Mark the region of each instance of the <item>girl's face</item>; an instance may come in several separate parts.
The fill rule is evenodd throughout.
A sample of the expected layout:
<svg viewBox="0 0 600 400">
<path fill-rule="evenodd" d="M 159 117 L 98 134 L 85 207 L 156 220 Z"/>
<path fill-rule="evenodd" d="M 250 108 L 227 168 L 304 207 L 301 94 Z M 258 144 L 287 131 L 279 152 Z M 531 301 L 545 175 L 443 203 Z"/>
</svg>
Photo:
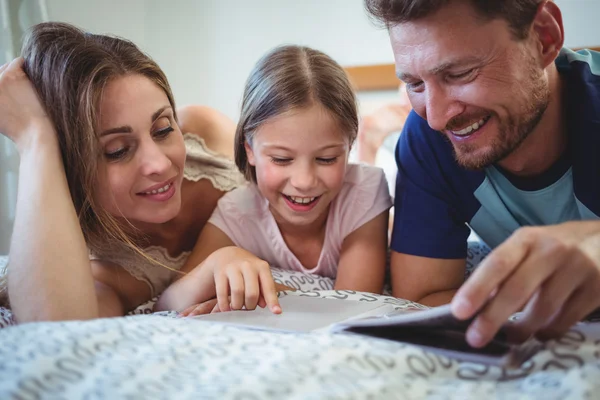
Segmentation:
<svg viewBox="0 0 600 400">
<path fill-rule="evenodd" d="M 99 184 L 96 197 L 101 206 L 116 217 L 124 217 L 132 222 L 155 223 L 167 222 L 177 216 L 181 207 L 181 186 L 186 153 L 182 135 L 174 118 L 174 112 L 164 91 L 149 79 L 140 75 L 129 75 L 111 81 L 103 92 L 99 110 L 100 140 L 103 156 L 100 163 Z"/>
<path fill-rule="evenodd" d="M 251 145 L 245 144 L 250 165 L 255 166 L 258 189 L 269 202 L 271 211 L 279 225 L 309 225 L 326 217 L 331 202 L 341 190 L 346 169 L 350 144 L 347 135 L 342 131 L 337 122 L 319 103 L 306 108 L 292 111 L 276 117 L 261 125 L 255 134 Z"/>
</svg>

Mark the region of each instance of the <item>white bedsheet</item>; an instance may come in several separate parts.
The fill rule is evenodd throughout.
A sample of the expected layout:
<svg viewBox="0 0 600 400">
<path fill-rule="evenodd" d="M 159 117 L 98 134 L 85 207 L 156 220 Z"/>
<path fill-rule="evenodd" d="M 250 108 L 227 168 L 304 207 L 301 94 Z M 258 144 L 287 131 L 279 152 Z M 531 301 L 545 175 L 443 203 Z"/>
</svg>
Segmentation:
<svg viewBox="0 0 600 400">
<path fill-rule="evenodd" d="M 0 330 L 0 398 L 45 398 L 92 399 L 141 398 L 290 399 L 335 398 L 343 399 L 482 398 L 514 399 L 518 398 L 553 399 L 597 398 L 600 388 L 600 323 L 579 324 L 559 341 L 549 342 L 544 350 L 517 371 L 460 362 L 431 354 L 413 346 L 352 335 L 318 333 L 294 334 L 252 331 L 196 320 L 153 315 L 141 315 L 84 322 L 36 323 L 13 326 Z M 405 308 L 410 303 L 389 297 L 341 291 L 318 291 L 288 294 L 388 303 Z"/>
</svg>

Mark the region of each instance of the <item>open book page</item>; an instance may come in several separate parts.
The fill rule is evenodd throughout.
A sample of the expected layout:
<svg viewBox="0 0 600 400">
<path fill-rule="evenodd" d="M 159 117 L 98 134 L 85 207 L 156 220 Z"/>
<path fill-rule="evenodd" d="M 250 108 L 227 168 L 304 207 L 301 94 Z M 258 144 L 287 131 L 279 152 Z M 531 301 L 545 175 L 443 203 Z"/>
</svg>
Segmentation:
<svg viewBox="0 0 600 400">
<path fill-rule="evenodd" d="M 355 318 L 359 318 L 388 313 L 393 311 L 393 307 L 376 302 L 344 301 L 306 296 L 294 296 L 283 296 L 279 300 L 283 312 L 277 315 L 266 309 L 258 308 L 252 311 L 234 311 L 203 315 L 192 317 L 195 319 L 225 323 L 246 328 L 285 332 L 309 332 L 317 330 L 326 329 L 333 324 Z"/>
<path fill-rule="evenodd" d="M 379 302 L 370 302 L 330 299 L 306 296 L 286 296 L 279 299 L 283 313 L 278 315 L 272 313 L 268 310 L 258 308 L 253 311 L 236 311 L 198 316 L 192 319 L 216 322 L 252 329 L 285 332 L 329 332 L 362 335 L 413 344 L 443 355 L 463 360 L 509 367 L 519 366 L 533 355 L 540 347 L 537 342 L 529 342 L 521 346 L 510 345 L 506 339 L 506 333 L 503 329 L 488 346 L 478 349 L 469 346 L 465 338 L 465 333 L 470 321 L 462 321 L 455 319 L 451 313 L 449 305 L 427 309 L 411 308 L 398 310 L 392 305 Z"/>
</svg>

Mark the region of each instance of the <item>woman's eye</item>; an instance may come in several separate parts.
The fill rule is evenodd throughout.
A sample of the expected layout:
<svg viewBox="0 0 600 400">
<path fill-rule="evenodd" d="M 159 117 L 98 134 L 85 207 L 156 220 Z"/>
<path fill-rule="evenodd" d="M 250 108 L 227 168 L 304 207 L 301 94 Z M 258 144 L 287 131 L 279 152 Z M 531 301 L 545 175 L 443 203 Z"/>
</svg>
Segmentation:
<svg viewBox="0 0 600 400">
<path fill-rule="evenodd" d="M 158 139 L 163 139 L 167 137 L 170 133 L 174 131 L 174 130 L 175 129 L 170 126 L 168 126 L 153 133 L 153 136 Z"/>
<path fill-rule="evenodd" d="M 119 149 L 114 151 L 108 152 L 105 153 L 105 157 L 110 160 L 116 161 L 121 159 L 127 155 L 129 149 L 125 147 L 123 147 Z"/>
<path fill-rule="evenodd" d="M 291 158 L 287 158 L 271 157 L 271 162 L 278 165 L 284 165 L 289 163 L 293 160 Z"/>
<path fill-rule="evenodd" d="M 331 157 L 327 158 L 317 158 L 317 161 L 323 164 L 331 164 L 335 163 L 338 159 L 338 157 Z"/>
</svg>

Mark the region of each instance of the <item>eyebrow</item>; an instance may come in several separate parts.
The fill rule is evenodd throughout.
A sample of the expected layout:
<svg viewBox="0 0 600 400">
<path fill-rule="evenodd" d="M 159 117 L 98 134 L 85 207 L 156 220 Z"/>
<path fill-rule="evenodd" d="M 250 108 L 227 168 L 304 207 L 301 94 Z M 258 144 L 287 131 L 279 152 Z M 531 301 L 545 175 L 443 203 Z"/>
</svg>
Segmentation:
<svg viewBox="0 0 600 400">
<path fill-rule="evenodd" d="M 127 124 L 122 126 L 108 129 L 100 133 L 100 137 L 104 136 L 117 133 L 133 133 L 133 128 Z M 171 105 L 165 105 L 152 114 L 151 119 L 151 123 L 154 123 L 161 115 L 166 109 L 171 108 Z"/>
<path fill-rule="evenodd" d="M 476 63 L 481 60 L 472 57 L 464 57 L 451 61 L 442 63 L 428 70 L 427 73 L 431 75 L 439 75 L 457 67 L 462 67 L 462 66 Z M 396 71 L 396 75 L 401 81 L 414 80 L 418 80 L 420 79 L 408 73 L 404 73 L 400 71 Z"/>
<path fill-rule="evenodd" d="M 267 143 L 263 146 L 266 148 L 272 150 L 279 150 L 290 151 L 293 150 L 289 148 L 281 145 L 274 144 L 272 145 Z M 330 144 L 322 147 L 317 150 L 320 151 L 336 148 L 342 148 L 346 145 L 344 143 L 341 143 L 337 144 Z"/>
</svg>

